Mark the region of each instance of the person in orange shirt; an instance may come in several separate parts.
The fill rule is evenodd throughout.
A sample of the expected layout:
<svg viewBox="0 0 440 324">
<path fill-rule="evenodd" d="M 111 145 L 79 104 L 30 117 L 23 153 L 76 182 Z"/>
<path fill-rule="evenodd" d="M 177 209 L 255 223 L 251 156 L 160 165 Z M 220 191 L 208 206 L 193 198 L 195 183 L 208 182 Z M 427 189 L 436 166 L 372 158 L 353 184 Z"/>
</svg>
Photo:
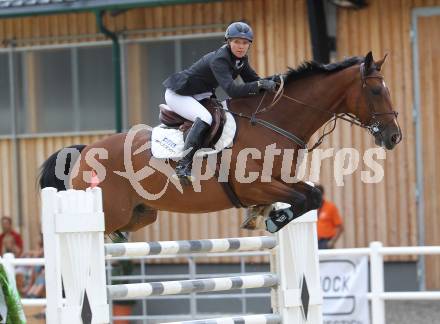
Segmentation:
<svg viewBox="0 0 440 324">
<path fill-rule="evenodd" d="M 334 248 L 336 241 L 338 240 L 344 229 L 342 219 L 337 208 L 335 204 L 325 199 L 325 194 L 324 189 L 322 185 L 315 185 L 322 193 L 323 197 L 323 202 L 321 206 L 318 210 L 317 232 L 318 234 L 318 249 L 329 249 Z"/>
</svg>

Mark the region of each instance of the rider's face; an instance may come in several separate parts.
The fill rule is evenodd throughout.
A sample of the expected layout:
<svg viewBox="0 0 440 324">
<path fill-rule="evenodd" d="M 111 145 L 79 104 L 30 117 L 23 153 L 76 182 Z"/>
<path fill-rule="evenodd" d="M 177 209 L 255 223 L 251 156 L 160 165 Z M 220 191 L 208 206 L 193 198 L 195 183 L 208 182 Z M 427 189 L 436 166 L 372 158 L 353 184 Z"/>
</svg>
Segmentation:
<svg viewBox="0 0 440 324">
<path fill-rule="evenodd" d="M 241 58 L 245 56 L 250 46 L 251 42 L 246 39 L 238 38 L 234 38 L 229 41 L 230 47 L 232 52 L 237 58 Z"/>
</svg>

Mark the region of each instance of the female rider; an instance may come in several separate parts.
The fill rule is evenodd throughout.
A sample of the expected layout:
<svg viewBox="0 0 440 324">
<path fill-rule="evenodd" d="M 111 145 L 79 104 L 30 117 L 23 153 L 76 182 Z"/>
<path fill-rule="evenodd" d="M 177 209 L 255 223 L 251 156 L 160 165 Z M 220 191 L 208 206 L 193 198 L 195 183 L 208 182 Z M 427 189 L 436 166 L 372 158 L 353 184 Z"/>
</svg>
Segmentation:
<svg viewBox="0 0 440 324">
<path fill-rule="evenodd" d="M 187 69 L 172 75 L 162 83 L 166 87 L 165 98 L 168 108 L 186 119 L 194 121 L 185 141 L 184 150 L 189 152 L 177 164 L 176 173 L 182 183 L 187 184 L 192 181 L 191 176 L 192 160 L 195 153 L 202 145 L 202 137 L 209 128 L 212 122 L 211 113 L 198 101 L 212 96 L 215 90 L 219 86 L 232 98 L 248 96 L 257 94 L 261 90 L 273 90 L 276 85 L 274 81 L 260 78 L 249 64 L 247 53 L 253 40 L 253 32 L 250 26 L 243 22 L 235 22 L 229 25 L 225 33 L 226 43 L 217 50 L 207 54 Z M 235 83 L 234 80 L 239 74 L 245 83 L 239 84 Z"/>
</svg>

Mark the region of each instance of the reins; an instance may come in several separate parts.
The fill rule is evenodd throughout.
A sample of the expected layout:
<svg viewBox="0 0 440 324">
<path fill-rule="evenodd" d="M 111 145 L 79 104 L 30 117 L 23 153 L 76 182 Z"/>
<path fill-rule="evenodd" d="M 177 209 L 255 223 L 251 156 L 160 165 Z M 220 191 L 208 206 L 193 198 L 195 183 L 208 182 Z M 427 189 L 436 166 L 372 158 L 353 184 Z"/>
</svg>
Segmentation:
<svg viewBox="0 0 440 324">
<path fill-rule="evenodd" d="M 382 136 L 382 132 L 385 127 L 376 118 L 377 116 L 393 114 L 396 118 L 398 114 L 395 110 L 388 112 L 376 112 L 368 94 L 366 94 L 367 102 L 370 112 L 370 124 L 364 124 L 360 119 L 360 118 L 350 113 L 336 113 L 313 106 L 302 101 L 284 94 L 284 87 L 285 83 L 282 75 L 280 75 L 280 81 L 278 89 L 275 93 L 271 103 L 267 106 L 261 109 L 261 107 L 265 99 L 268 92 L 265 91 L 254 113 L 250 116 L 228 110 L 228 111 L 237 116 L 249 119 L 252 125 L 259 124 L 285 137 L 299 145 L 303 149 L 307 149 L 307 145 L 306 142 L 294 134 L 279 127 L 265 120 L 255 117 L 263 112 L 267 112 L 274 108 L 279 101 L 284 98 L 313 110 L 327 114 L 331 116 L 330 120 L 327 121 L 322 128 L 322 134 L 308 152 L 310 152 L 322 144 L 323 140 L 335 130 L 338 118 L 353 125 L 366 129 L 374 136 Z M 365 66 L 362 62 L 360 66 L 361 82 L 362 90 L 367 89 L 367 79 L 371 78 L 382 79 L 384 77 L 379 75 L 371 76 L 365 75 Z M 327 127 L 330 123 L 334 123 L 330 130 L 326 132 Z M 360 94 L 359 96 L 356 109 L 359 111 L 359 106 Z"/>
</svg>

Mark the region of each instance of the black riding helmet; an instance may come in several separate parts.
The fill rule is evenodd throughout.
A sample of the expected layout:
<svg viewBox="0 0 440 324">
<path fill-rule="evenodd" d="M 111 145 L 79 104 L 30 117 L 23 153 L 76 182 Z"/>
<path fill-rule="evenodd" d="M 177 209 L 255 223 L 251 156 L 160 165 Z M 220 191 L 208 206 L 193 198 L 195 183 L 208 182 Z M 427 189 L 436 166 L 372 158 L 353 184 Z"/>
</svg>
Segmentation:
<svg viewBox="0 0 440 324">
<path fill-rule="evenodd" d="M 253 42 L 253 32 L 251 27 L 247 24 L 243 22 L 234 22 L 227 27 L 225 34 L 225 40 L 228 40 L 232 38 L 241 38 L 246 39 L 251 42 Z"/>
</svg>

